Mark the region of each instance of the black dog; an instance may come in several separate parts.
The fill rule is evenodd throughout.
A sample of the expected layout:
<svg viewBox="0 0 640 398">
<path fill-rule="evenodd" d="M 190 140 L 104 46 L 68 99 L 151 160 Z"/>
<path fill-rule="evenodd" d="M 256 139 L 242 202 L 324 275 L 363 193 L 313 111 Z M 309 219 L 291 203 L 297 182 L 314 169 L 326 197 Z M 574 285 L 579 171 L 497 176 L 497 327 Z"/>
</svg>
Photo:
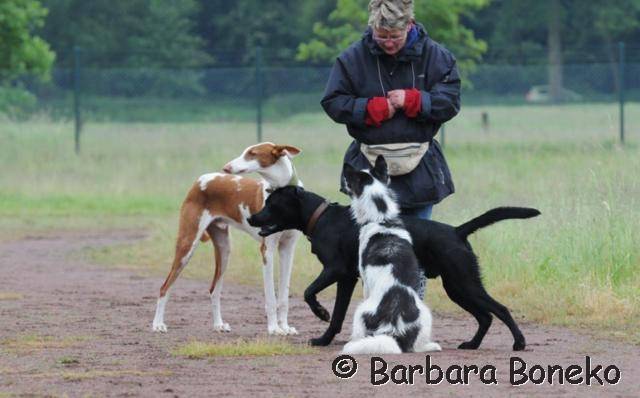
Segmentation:
<svg viewBox="0 0 640 398">
<path fill-rule="evenodd" d="M 358 248 L 359 228 L 351 216 L 349 207 L 336 204 L 328 204 L 324 198 L 298 187 L 287 186 L 276 190 L 269 196 L 263 209 L 248 219 L 250 225 L 261 228 L 260 235 L 265 236 L 288 229 L 298 229 L 306 234 L 311 243 L 312 251 L 323 265 L 323 270 L 305 291 L 304 297 L 314 314 L 324 321 L 331 321 L 329 327 L 321 337 L 309 340 L 312 345 L 328 345 L 341 328 L 358 276 Z M 535 217 L 541 213 L 536 209 L 512 207 L 503 207 L 493 209 L 457 227 L 437 222 L 410 217 L 401 217 L 412 238 L 415 253 L 428 278 L 442 277 L 443 286 L 449 298 L 474 316 L 480 326 L 472 339 L 459 345 L 459 349 L 478 349 L 491 323 L 493 314 L 507 325 L 514 338 L 513 350 L 523 350 L 526 344 L 524 337 L 507 308 L 489 296 L 482 284 L 477 259 L 467 239 L 469 235 L 479 229 L 505 219 L 521 219 Z M 337 281 L 337 295 L 332 316 L 317 300 L 316 294 Z"/>
</svg>

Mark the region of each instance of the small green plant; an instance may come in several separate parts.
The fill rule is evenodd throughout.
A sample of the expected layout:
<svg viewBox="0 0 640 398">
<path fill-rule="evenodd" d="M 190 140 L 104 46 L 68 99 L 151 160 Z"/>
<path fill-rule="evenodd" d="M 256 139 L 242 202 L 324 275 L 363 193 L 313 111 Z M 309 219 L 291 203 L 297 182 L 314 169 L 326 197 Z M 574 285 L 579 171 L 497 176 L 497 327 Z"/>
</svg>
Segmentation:
<svg viewBox="0 0 640 398">
<path fill-rule="evenodd" d="M 177 348 L 173 350 L 173 355 L 182 356 L 192 359 L 200 359 L 210 357 L 272 356 L 285 355 L 303 355 L 316 353 L 318 351 L 310 346 L 298 345 L 292 344 L 282 340 L 256 340 L 252 341 L 244 340 L 239 340 L 229 343 L 209 343 L 197 341 L 193 341 Z"/>
<path fill-rule="evenodd" d="M 0 114 L 5 115 L 10 119 L 21 120 L 25 119 L 36 110 L 37 100 L 35 96 L 26 90 L 18 87 L 9 87 L 0 85 Z"/>
<path fill-rule="evenodd" d="M 60 357 L 57 362 L 62 365 L 65 366 L 70 366 L 77 365 L 81 362 L 79 360 L 72 357 Z"/>
</svg>

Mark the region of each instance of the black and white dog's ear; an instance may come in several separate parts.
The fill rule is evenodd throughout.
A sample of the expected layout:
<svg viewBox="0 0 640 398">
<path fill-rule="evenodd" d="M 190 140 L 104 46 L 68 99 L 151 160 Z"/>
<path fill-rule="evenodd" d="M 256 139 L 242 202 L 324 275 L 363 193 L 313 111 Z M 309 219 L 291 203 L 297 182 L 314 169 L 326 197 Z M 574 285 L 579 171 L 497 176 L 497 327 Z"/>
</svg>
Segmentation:
<svg viewBox="0 0 640 398">
<path fill-rule="evenodd" d="M 356 169 L 350 165 L 345 163 L 343 167 L 343 173 L 345 182 L 345 186 L 348 193 L 353 196 L 354 195 L 358 197 L 362 195 L 365 185 L 369 184 L 373 181 L 371 177 L 368 173 L 363 172 Z"/>
<path fill-rule="evenodd" d="M 343 171 L 346 175 L 347 172 L 351 173 L 359 171 L 356 169 L 348 163 L 343 163 Z"/>
<path fill-rule="evenodd" d="M 382 155 L 378 155 L 376 159 L 375 165 L 371 172 L 372 176 L 383 183 L 388 185 L 389 181 L 388 170 L 386 161 Z"/>
</svg>

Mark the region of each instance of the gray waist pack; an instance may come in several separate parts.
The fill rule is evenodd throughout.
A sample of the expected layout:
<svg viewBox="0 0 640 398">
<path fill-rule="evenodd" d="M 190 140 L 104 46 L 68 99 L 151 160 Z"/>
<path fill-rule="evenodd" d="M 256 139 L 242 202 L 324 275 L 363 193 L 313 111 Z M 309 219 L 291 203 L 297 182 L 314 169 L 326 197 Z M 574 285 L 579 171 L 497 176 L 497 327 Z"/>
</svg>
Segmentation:
<svg viewBox="0 0 640 398">
<path fill-rule="evenodd" d="M 388 174 L 391 176 L 397 176 L 409 173 L 416 168 L 423 157 L 429 149 L 429 142 L 423 143 L 396 143 L 372 145 L 361 144 L 360 149 L 367 159 L 371 166 L 375 165 L 376 158 L 380 155 L 384 156 L 388 167 Z"/>
</svg>

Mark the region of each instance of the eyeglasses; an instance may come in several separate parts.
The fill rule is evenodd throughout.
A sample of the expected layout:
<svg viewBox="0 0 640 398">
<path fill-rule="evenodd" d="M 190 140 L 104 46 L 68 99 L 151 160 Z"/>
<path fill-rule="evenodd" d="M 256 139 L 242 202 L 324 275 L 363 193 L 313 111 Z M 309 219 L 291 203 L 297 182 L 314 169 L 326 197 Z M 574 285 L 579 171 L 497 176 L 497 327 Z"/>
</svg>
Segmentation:
<svg viewBox="0 0 640 398">
<path fill-rule="evenodd" d="M 406 38 L 406 34 L 399 37 L 389 37 L 383 38 L 378 36 L 374 33 L 372 36 L 375 41 L 379 44 L 383 44 L 387 42 L 391 42 L 393 44 L 400 44 Z"/>
</svg>

